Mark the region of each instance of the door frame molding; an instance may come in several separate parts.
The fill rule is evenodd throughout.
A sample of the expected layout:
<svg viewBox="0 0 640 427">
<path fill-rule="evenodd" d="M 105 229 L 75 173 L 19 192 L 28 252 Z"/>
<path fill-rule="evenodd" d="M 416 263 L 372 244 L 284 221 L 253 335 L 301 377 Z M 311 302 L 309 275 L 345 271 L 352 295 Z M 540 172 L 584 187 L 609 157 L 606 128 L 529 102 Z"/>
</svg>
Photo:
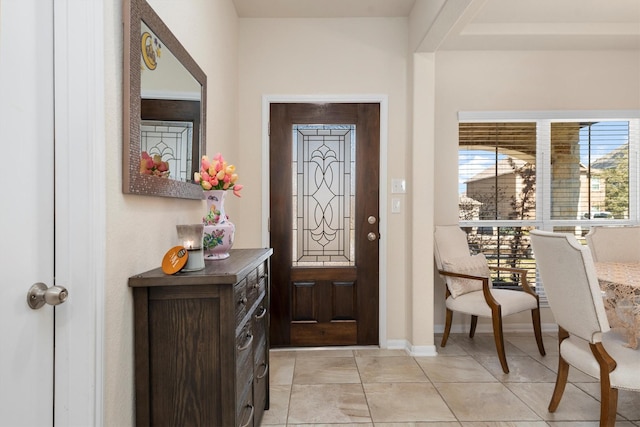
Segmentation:
<svg viewBox="0 0 640 427">
<path fill-rule="evenodd" d="M 104 301 L 106 266 L 106 172 L 103 165 L 106 154 L 104 52 L 104 0 L 56 0 L 54 4 L 54 34 L 55 188 L 55 283 L 69 288 L 69 301 L 55 308 L 55 400 L 54 425 L 90 425 L 100 427 L 104 422 Z"/>
<path fill-rule="evenodd" d="M 388 138 L 388 95 L 384 94 L 306 95 L 272 95 L 262 95 L 262 163 L 261 167 L 262 183 L 262 212 L 267 213 L 262 218 L 261 230 L 262 228 L 261 245 L 266 248 L 269 244 L 269 232 L 268 219 L 270 194 L 269 189 L 269 112 L 271 103 L 380 103 L 380 156 L 379 197 L 379 232 L 381 237 L 379 241 L 379 343 L 381 348 L 387 348 L 387 269 L 386 265 L 387 243 L 387 184 L 388 167 L 387 162 Z"/>
</svg>

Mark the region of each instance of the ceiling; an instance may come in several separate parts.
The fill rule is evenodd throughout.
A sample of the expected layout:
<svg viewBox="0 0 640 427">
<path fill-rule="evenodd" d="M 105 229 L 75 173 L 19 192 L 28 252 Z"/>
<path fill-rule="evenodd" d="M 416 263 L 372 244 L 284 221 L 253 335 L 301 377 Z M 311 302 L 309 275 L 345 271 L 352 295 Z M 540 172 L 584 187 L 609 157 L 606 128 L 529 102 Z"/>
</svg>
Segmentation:
<svg viewBox="0 0 640 427">
<path fill-rule="evenodd" d="M 233 0 L 240 18 L 328 18 L 351 17 L 408 17 L 412 27 L 412 32 L 417 33 L 416 51 L 456 50 L 601 50 L 640 49 L 640 0 Z"/>
<path fill-rule="evenodd" d="M 239 17 L 267 18 L 328 18 L 351 17 L 408 17 L 416 0 L 233 0 Z"/>
</svg>

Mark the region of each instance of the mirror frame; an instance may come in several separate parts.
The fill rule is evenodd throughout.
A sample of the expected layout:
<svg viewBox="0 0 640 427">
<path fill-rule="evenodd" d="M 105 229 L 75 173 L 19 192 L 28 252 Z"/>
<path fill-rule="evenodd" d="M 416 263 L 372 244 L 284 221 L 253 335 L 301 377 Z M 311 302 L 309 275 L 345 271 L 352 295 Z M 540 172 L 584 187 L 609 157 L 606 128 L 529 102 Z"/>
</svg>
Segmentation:
<svg viewBox="0 0 640 427">
<path fill-rule="evenodd" d="M 193 163 L 199 165 L 201 156 L 205 154 L 206 140 L 206 102 L 207 80 L 206 75 L 162 20 L 145 0 L 123 0 L 124 57 L 123 66 L 123 157 L 122 161 L 123 193 L 191 199 L 202 199 L 203 195 L 202 188 L 193 181 L 187 182 L 141 174 L 140 167 L 141 146 L 140 142 L 141 102 L 140 37 L 142 20 L 151 29 L 164 45 L 182 64 L 201 86 L 199 144 L 199 153 L 193 153 Z"/>
</svg>

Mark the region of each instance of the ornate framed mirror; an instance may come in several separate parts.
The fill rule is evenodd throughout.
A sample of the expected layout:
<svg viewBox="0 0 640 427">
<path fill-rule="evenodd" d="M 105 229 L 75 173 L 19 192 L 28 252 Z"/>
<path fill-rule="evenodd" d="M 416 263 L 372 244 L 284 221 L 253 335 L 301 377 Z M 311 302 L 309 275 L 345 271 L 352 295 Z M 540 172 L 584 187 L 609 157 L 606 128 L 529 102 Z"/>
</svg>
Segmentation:
<svg viewBox="0 0 640 427">
<path fill-rule="evenodd" d="M 145 0 L 123 0 L 124 39 L 123 102 L 123 193 L 193 199 L 202 199 L 202 188 L 193 182 L 193 174 L 198 171 L 200 157 L 204 154 L 206 121 L 206 75 L 162 20 Z"/>
</svg>

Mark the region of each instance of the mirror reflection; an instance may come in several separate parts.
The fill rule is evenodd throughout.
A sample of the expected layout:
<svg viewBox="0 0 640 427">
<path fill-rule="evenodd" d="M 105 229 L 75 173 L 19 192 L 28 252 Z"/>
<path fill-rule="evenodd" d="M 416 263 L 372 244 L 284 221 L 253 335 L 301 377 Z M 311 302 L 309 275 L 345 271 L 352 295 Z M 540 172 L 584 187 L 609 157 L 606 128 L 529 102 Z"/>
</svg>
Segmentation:
<svg viewBox="0 0 640 427">
<path fill-rule="evenodd" d="M 141 26 L 141 94 L 142 98 L 179 99 L 200 101 L 201 85 L 174 55 L 169 48 L 163 45 L 163 41 L 142 21 Z"/>
<path fill-rule="evenodd" d="M 161 167 L 167 164 L 167 170 L 155 175 L 186 182 L 193 178 L 192 158 L 199 158 L 198 144 L 199 132 L 200 85 L 188 71 L 163 44 L 161 39 L 142 21 L 141 28 L 141 152 L 142 157 L 140 173 L 149 173 L 148 161 L 145 157 L 145 152 L 150 158 L 161 159 Z"/>
<path fill-rule="evenodd" d="M 201 199 L 201 190 L 193 181 L 193 175 L 197 170 L 200 156 L 204 155 L 206 76 L 193 59 L 147 2 L 143 0 L 124 0 L 125 30 L 125 124 L 123 163 L 123 191 L 127 193 Z"/>
</svg>

